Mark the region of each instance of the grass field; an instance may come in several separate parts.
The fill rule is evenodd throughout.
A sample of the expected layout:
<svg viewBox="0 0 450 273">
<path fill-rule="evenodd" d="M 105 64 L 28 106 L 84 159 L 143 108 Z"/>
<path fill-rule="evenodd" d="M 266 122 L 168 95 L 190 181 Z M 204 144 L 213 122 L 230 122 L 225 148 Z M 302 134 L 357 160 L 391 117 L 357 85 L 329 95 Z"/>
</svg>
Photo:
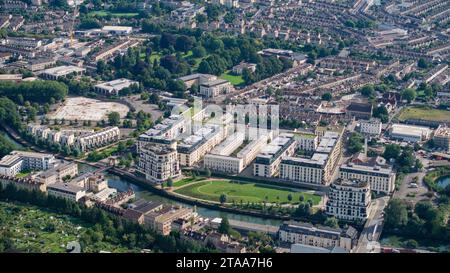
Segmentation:
<svg viewBox="0 0 450 273">
<path fill-rule="evenodd" d="M 204 178 L 202 177 L 195 177 L 197 178 L 191 177 L 186 177 L 188 178 L 184 178 L 175 182 L 173 182 L 173 187 L 178 187 L 183 186 L 189 184 L 193 182 L 204 180 Z M 165 186 L 168 186 L 167 183 L 168 182 L 164 182 Z"/>
<path fill-rule="evenodd" d="M 244 84 L 244 81 L 241 75 L 232 75 L 230 71 L 228 71 L 219 76 L 221 77 L 220 78 L 227 80 L 232 84 L 236 86 L 239 85 Z"/>
<path fill-rule="evenodd" d="M 22 178 L 27 176 L 32 173 L 31 171 L 27 170 L 19 172 L 16 176 L 18 178 Z"/>
<path fill-rule="evenodd" d="M 92 11 L 87 14 L 90 16 L 105 17 L 109 15 L 113 17 L 126 18 L 130 18 L 135 17 L 139 15 L 139 13 L 117 13 L 105 11 Z"/>
<path fill-rule="evenodd" d="M 200 199 L 219 202 L 221 194 L 227 194 L 227 202 L 252 202 L 261 202 L 266 201 L 270 203 L 294 203 L 298 203 L 301 195 L 303 195 L 305 201 L 311 199 L 314 205 L 319 203 L 321 198 L 320 196 L 302 192 L 297 192 L 290 189 L 252 183 L 237 182 L 226 180 L 215 180 L 211 181 L 205 181 L 186 186 L 175 191 L 175 193 Z M 291 193 L 293 201 L 289 202 L 288 197 Z"/>
<path fill-rule="evenodd" d="M 31 252 L 52 253 L 65 252 L 67 243 L 74 241 L 79 241 L 79 236 L 82 236 L 87 230 L 92 228 L 92 225 L 86 223 L 78 219 L 44 210 L 33 206 L 0 202 L 0 215 L 1 231 L 6 232 L 17 250 L 24 252 Z M 97 252 L 101 250 L 116 252 L 126 252 L 131 250 L 100 241 L 85 246 L 84 252 Z"/>
<path fill-rule="evenodd" d="M 399 115 L 398 118 L 400 121 L 404 121 L 410 119 L 419 119 L 433 121 L 450 121 L 450 111 L 435 109 L 424 107 L 408 107 L 404 109 L 403 109 Z"/>
</svg>

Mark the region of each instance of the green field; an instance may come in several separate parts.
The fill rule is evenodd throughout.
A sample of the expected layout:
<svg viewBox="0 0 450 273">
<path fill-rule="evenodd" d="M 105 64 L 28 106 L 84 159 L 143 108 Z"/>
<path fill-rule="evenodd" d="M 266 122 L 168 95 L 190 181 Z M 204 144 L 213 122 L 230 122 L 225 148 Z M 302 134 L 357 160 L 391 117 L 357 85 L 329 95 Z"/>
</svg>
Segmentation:
<svg viewBox="0 0 450 273">
<path fill-rule="evenodd" d="M 220 78 L 227 80 L 232 84 L 235 85 L 235 86 L 244 84 L 244 81 L 241 75 L 232 75 L 229 70 L 221 75 L 220 74 Z"/>
<path fill-rule="evenodd" d="M 138 13 L 117 13 L 105 11 L 92 11 L 88 13 L 89 16 L 104 17 L 108 16 L 109 15 L 113 17 L 126 18 L 131 18 L 136 17 L 140 14 Z"/>
<path fill-rule="evenodd" d="M 6 234 L 8 238 L 12 240 L 13 244 L 18 251 L 23 252 L 32 252 L 49 253 L 65 252 L 67 243 L 74 241 L 79 241 L 79 237 L 83 236 L 88 230 L 93 228 L 91 225 L 72 217 L 55 213 L 33 206 L 0 202 L 0 234 Z M 101 250 L 113 252 L 128 252 L 132 250 L 100 241 L 85 246 L 83 252 L 98 252 Z"/>
<path fill-rule="evenodd" d="M 186 177 L 188 178 L 184 178 L 175 182 L 173 182 L 173 187 L 178 187 L 183 186 L 189 184 L 193 182 L 204 180 L 204 178 L 202 177 L 195 177 L 197 178 L 191 177 Z M 164 182 L 165 186 L 168 186 L 167 183 L 168 182 Z"/>
<path fill-rule="evenodd" d="M 219 202 L 221 194 L 227 194 L 227 202 L 252 202 L 262 202 L 266 201 L 270 203 L 294 203 L 298 203 L 301 195 L 303 195 L 305 201 L 311 199 L 314 205 L 319 203 L 321 198 L 320 196 L 302 192 L 298 192 L 291 189 L 252 183 L 248 183 L 225 180 L 214 180 L 212 181 L 205 181 L 186 186 L 175 191 L 175 193 L 200 199 L 205 200 Z M 289 202 L 288 197 L 291 193 L 293 201 Z"/>
<path fill-rule="evenodd" d="M 432 121 L 439 121 L 437 122 L 446 121 L 450 121 L 450 111 L 436 109 L 425 107 L 406 107 L 406 108 L 402 110 L 398 117 L 399 121 L 404 121 L 410 119 L 418 119 Z"/>
</svg>

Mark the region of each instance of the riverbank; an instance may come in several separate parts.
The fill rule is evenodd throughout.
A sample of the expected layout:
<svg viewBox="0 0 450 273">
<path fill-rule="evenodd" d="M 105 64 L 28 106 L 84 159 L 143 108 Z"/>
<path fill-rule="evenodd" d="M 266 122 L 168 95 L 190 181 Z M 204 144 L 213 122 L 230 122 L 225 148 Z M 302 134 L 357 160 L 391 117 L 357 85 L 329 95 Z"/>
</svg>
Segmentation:
<svg viewBox="0 0 450 273">
<path fill-rule="evenodd" d="M 274 215 L 270 215 L 254 211 L 246 210 L 242 210 L 221 205 L 198 200 L 184 196 L 177 195 L 163 189 L 158 188 L 153 185 L 149 182 L 142 178 L 136 176 L 132 174 L 116 168 L 112 168 L 107 170 L 107 172 L 111 173 L 131 182 L 131 183 L 136 184 L 145 189 L 149 191 L 164 197 L 181 203 L 185 203 L 193 206 L 197 206 L 220 211 L 245 215 L 267 219 L 281 220 L 283 221 L 291 219 L 293 217 L 286 216 Z"/>
<path fill-rule="evenodd" d="M 251 210 L 246 210 L 224 206 L 219 204 L 215 204 L 204 201 L 198 200 L 184 196 L 176 195 L 163 189 L 158 188 L 154 185 L 142 178 L 138 177 L 133 174 L 117 168 L 108 168 L 103 171 L 113 174 L 141 187 L 148 191 L 165 198 L 185 204 L 201 207 L 212 210 L 249 216 L 270 220 L 284 221 L 293 219 L 293 217 L 289 216 L 262 213 L 262 212 Z M 3 124 L 2 127 L 12 139 L 26 147 L 30 147 L 34 151 L 46 153 L 47 151 L 41 149 L 21 138 L 20 135 L 11 128 Z M 104 164 L 87 162 L 88 161 L 58 155 L 58 157 L 66 160 L 88 165 L 94 168 L 105 168 Z M 296 220 L 312 222 L 313 223 L 317 223 L 319 222 L 309 219 L 296 218 Z"/>
</svg>

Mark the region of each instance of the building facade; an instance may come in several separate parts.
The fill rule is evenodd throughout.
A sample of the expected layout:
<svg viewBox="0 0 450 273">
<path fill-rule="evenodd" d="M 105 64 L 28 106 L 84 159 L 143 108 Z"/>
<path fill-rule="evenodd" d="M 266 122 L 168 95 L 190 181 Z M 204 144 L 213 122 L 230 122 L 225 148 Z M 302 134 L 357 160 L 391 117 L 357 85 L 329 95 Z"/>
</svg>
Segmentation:
<svg viewBox="0 0 450 273">
<path fill-rule="evenodd" d="M 326 205 L 326 214 L 346 221 L 365 221 L 368 217 L 370 212 L 371 200 L 370 183 L 356 180 L 339 179 L 330 185 L 330 188 L 328 194 L 328 199 Z"/>
</svg>

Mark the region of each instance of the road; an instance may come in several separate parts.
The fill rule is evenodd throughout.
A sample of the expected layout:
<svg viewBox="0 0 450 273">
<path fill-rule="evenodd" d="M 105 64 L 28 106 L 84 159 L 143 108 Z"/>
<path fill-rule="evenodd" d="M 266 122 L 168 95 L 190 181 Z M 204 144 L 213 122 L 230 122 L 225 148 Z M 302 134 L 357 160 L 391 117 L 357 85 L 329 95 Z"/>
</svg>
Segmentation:
<svg viewBox="0 0 450 273">
<path fill-rule="evenodd" d="M 369 214 L 369 217 L 361 233 L 358 243 L 354 252 L 359 253 L 375 253 L 379 252 L 378 243 L 381 233 L 383 226 L 383 221 L 384 219 L 382 213 L 384 209 L 388 203 L 390 196 L 386 196 L 373 200 L 371 210 Z"/>
</svg>

